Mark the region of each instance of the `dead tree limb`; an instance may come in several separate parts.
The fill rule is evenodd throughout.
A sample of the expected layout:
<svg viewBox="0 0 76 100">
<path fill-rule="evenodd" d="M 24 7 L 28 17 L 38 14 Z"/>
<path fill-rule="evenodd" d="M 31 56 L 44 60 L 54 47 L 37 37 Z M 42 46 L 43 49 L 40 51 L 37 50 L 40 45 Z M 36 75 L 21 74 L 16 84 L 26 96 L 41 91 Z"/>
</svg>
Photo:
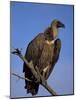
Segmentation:
<svg viewBox="0 0 76 100">
<path fill-rule="evenodd" d="M 11 53 L 15 55 L 16 55 L 21 58 L 21 61 L 22 59 L 24 63 L 25 62 L 28 67 L 29 68 L 36 79 L 38 83 L 40 83 L 44 88 L 48 90 L 48 92 L 52 94 L 54 96 L 56 96 L 57 95 L 55 91 L 50 87 L 45 79 L 40 73 L 36 65 L 36 70 L 34 67 L 32 62 L 33 61 L 29 62 L 25 59 L 25 56 L 24 58 L 20 50 L 18 48 L 16 49 Z M 17 74 L 17 76 L 18 76 L 18 75 Z M 25 79 L 25 78 L 24 77 L 24 79 Z"/>
<path fill-rule="evenodd" d="M 10 73 L 13 75 L 19 78 L 20 79 L 26 80 L 31 82 L 33 81 L 27 78 L 25 78 L 15 73 Z"/>
</svg>

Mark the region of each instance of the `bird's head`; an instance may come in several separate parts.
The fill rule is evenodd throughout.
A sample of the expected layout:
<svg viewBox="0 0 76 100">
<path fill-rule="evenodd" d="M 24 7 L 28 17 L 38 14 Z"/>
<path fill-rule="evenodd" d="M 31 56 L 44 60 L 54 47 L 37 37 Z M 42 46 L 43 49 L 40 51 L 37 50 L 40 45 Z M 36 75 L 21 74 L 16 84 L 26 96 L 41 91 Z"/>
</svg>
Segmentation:
<svg viewBox="0 0 76 100">
<path fill-rule="evenodd" d="M 61 22 L 58 20 L 56 19 L 52 21 L 51 26 L 52 27 L 61 28 L 65 28 L 65 25 Z"/>
<path fill-rule="evenodd" d="M 56 19 L 52 21 L 51 26 L 53 39 L 57 38 L 58 32 L 59 27 L 60 28 L 64 28 L 65 26 L 63 23 Z"/>
</svg>

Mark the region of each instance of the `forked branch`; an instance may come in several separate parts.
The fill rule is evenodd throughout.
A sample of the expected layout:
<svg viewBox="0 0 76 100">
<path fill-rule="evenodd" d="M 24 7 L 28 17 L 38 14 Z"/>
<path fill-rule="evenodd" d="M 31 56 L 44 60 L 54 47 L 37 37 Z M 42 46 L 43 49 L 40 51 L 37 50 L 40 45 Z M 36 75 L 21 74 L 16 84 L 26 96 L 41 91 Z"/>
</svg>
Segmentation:
<svg viewBox="0 0 76 100">
<path fill-rule="evenodd" d="M 11 53 L 15 55 L 16 55 L 21 58 L 21 61 L 22 59 L 24 63 L 25 62 L 28 67 L 29 68 L 36 79 L 38 83 L 40 83 L 44 88 L 48 90 L 48 92 L 52 94 L 54 96 L 56 96 L 57 95 L 55 91 L 50 87 L 45 79 L 40 73 L 37 66 L 36 65 L 36 70 L 34 67 L 32 61 L 30 62 L 28 62 L 22 54 L 20 50 L 18 48 L 16 49 Z M 19 78 L 21 78 L 25 80 L 27 79 L 25 78 L 23 78 L 19 76 Z M 14 75 L 18 77 L 18 75 L 14 74 Z"/>
</svg>

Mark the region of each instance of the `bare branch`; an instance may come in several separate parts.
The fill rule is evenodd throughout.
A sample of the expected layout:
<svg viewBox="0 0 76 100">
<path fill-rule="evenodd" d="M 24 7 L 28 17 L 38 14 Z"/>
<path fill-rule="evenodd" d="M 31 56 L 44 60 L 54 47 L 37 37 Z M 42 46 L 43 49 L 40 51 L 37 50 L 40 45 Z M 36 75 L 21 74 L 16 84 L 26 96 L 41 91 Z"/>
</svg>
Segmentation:
<svg viewBox="0 0 76 100">
<path fill-rule="evenodd" d="M 21 77 L 20 75 L 13 73 L 11 74 L 19 78 L 20 79 L 26 80 L 31 82 L 33 81 L 27 78 Z"/>
<path fill-rule="evenodd" d="M 36 67 L 36 71 L 37 69 L 38 74 L 40 77 L 41 81 L 41 85 L 45 88 L 53 95 L 57 95 L 55 91 L 48 85 L 46 80 L 45 79 L 40 73 L 38 69 L 38 67 Z"/>
<path fill-rule="evenodd" d="M 18 56 L 24 61 L 22 62 L 25 62 L 28 67 L 31 71 L 34 76 L 37 80 L 37 82 L 41 84 L 44 88 L 48 90 L 48 92 L 52 94 L 54 96 L 56 96 L 57 95 L 55 91 L 47 84 L 47 82 L 43 76 L 41 75 L 37 66 L 34 68 L 32 61 L 30 62 L 29 62 L 25 59 L 26 58 L 22 56 L 24 55 L 22 55 L 20 50 L 17 48 L 18 49 L 14 49 L 16 50 L 11 53 Z M 18 76 L 17 74 L 16 76 Z M 36 68 L 36 69 L 35 70 L 35 68 Z M 20 76 L 19 75 L 19 77 L 20 77 Z M 24 77 L 24 79 L 25 79 L 25 78 Z"/>
</svg>

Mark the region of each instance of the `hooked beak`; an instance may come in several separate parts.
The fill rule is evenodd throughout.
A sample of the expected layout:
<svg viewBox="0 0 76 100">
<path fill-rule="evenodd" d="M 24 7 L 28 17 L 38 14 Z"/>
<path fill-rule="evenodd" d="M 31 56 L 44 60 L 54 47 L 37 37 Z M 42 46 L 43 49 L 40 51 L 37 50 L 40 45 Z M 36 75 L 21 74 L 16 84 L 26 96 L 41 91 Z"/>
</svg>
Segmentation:
<svg viewBox="0 0 76 100">
<path fill-rule="evenodd" d="M 57 24 L 58 29 L 59 28 L 65 28 L 65 25 L 63 23 L 59 22 Z"/>
</svg>

